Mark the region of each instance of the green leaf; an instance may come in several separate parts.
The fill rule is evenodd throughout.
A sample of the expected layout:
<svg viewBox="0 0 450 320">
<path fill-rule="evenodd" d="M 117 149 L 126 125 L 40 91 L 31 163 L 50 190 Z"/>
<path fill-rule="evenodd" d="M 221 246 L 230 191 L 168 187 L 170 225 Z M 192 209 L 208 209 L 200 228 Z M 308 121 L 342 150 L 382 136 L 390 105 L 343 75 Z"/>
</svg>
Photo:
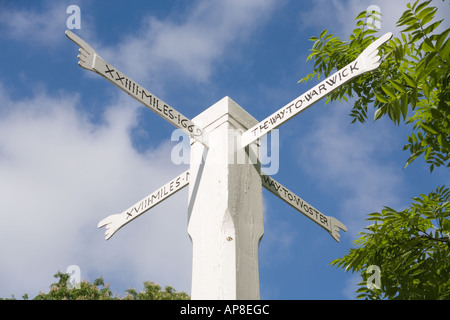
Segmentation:
<svg viewBox="0 0 450 320">
<path fill-rule="evenodd" d="M 420 127 L 424 130 L 430 133 L 434 134 L 438 134 L 438 130 L 437 132 L 434 128 L 433 129 L 431 125 L 428 125 L 422 122 L 421 124 L 420 122 Z"/>
<path fill-rule="evenodd" d="M 430 153 L 432 150 L 432 149 L 433 148 L 430 147 L 426 148 L 426 150 L 424 156 L 425 161 L 428 160 Z"/>
<path fill-rule="evenodd" d="M 444 135 L 440 134 L 439 134 L 437 139 L 439 144 L 443 147 L 448 150 L 450 147 L 450 146 L 447 140 Z"/>
<path fill-rule="evenodd" d="M 405 73 L 401 72 L 401 73 L 403 77 L 403 78 L 407 84 L 408 85 L 411 87 L 416 88 L 417 86 L 417 85 L 414 79 L 409 75 Z"/>
<path fill-rule="evenodd" d="M 450 28 L 449 28 L 443 32 L 438 36 L 436 41 L 435 46 L 438 49 L 436 50 L 440 50 L 443 42 L 444 42 L 448 35 L 450 31 Z"/>
<path fill-rule="evenodd" d="M 421 49 L 425 51 L 426 52 L 431 52 L 435 51 L 434 47 L 430 39 L 428 38 L 424 38 L 426 39 L 422 42 Z"/>
<path fill-rule="evenodd" d="M 381 86 L 381 88 L 388 96 L 394 100 L 396 99 L 396 95 L 395 94 L 392 90 L 392 89 L 387 86 Z"/>
<path fill-rule="evenodd" d="M 428 7 L 420 11 L 421 7 L 423 4 L 420 6 L 418 7 L 416 11 L 416 12 L 421 11 L 416 16 L 421 20 L 422 20 L 426 18 L 431 14 L 434 15 L 434 14 L 437 9 L 438 8 L 432 7 Z M 420 9 L 418 8 L 420 7 Z"/>
<path fill-rule="evenodd" d="M 409 32 L 415 30 L 420 30 L 421 25 L 420 24 L 416 22 L 416 23 L 410 25 L 406 28 L 400 31 L 404 33 Z"/>
<path fill-rule="evenodd" d="M 366 17 L 366 11 L 363 11 L 359 13 L 355 19 L 356 20 L 361 19 Z"/>
<path fill-rule="evenodd" d="M 405 170 L 407 166 L 413 162 L 416 158 L 422 154 L 424 150 L 422 149 L 417 151 L 412 154 L 411 155 L 408 159 L 404 167 Z"/>
<path fill-rule="evenodd" d="M 429 99 L 430 95 L 430 92 L 431 90 L 429 85 L 428 82 L 424 82 L 422 85 L 422 90 L 426 98 Z"/>
<path fill-rule="evenodd" d="M 412 17 L 413 17 L 413 12 L 410 10 L 405 10 L 402 15 L 399 19 L 397 23 L 397 26 L 401 26 L 406 24 L 405 20 L 406 21 Z"/>
<path fill-rule="evenodd" d="M 385 104 L 390 102 L 388 101 L 390 100 L 388 100 L 381 94 L 375 91 L 374 93 L 376 98 L 376 99 Z"/>
<path fill-rule="evenodd" d="M 430 22 L 434 17 L 437 9 L 435 8 L 434 7 L 432 11 L 427 13 L 421 20 L 422 26 L 423 26 Z"/>
<path fill-rule="evenodd" d="M 440 20 L 436 22 L 435 22 L 427 27 L 424 31 L 424 34 L 428 34 L 435 30 L 441 23 L 444 20 Z"/>
<path fill-rule="evenodd" d="M 440 51 L 441 49 L 441 55 L 444 57 L 448 57 L 450 52 L 450 41 L 449 41 L 450 39 L 447 39 L 443 45 L 442 44 Z M 448 62 L 448 59 L 447 60 Z"/>
<path fill-rule="evenodd" d="M 401 100 L 401 112 L 404 120 L 405 119 L 406 119 L 408 111 L 408 97 L 407 93 L 406 93 L 402 95 Z"/>
<path fill-rule="evenodd" d="M 403 85 L 398 82 L 393 80 L 389 80 L 389 83 L 397 90 L 402 93 L 404 93 L 406 90 Z"/>
<path fill-rule="evenodd" d="M 375 212 L 368 215 L 371 217 L 365 220 L 372 221 L 383 221 L 383 217 L 381 213 Z"/>
<path fill-rule="evenodd" d="M 415 24 L 417 22 L 417 18 L 411 13 L 410 15 L 400 22 L 396 24 L 398 25 L 396 26 L 401 26 L 406 25 L 410 26 Z"/>
<path fill-rule="evenodd" d="M 378 120 L 379 119 L 385 114 L 385 110 L 382 108 L 380 108 L 376 110 L 374 114 L 374 121 Z"/>
<path fill-rule="evenodd" d="M 422 3 L 418 6 L 417 7 L 416 9 L 415 7 L 415 11 L 416 13 L 420 11 L 421 10 L 431 2 L 431 0 L 428 0 Z M 417 3 L 419 1 L 416 1 L 416 5 Z"/>
</svg>

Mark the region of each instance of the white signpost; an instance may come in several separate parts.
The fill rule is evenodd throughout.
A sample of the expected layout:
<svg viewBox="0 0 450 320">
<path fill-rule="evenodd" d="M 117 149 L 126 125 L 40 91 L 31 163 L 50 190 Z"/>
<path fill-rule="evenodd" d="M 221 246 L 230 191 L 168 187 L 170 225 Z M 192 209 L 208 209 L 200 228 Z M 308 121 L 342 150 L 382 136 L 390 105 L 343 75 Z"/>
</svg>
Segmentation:
<svg viewBox="0 0 450 320">
<path fill-rule="evenodd" d="M 122 227 L 189 184 L 188 211 L 188 230 L 193 246 L 193 261 L 191 299 L 260 299 L 258 256 L 258 247 L 263 234 L 262 186 L 330 233 L 336 241 L 340 240 L 339 230 L 347 231 L 346 226 L 336 219 L 325 215 L 275 180 L 261 172 L 260 163 L 252 160 L 260 153 L 257 140 L 310 106 L 352 78 L 379 67 L 378 47 L 391 38 L 391 33 L 385 34 L 366 48 L 357 59 L 294 100 L 264 120 L 259 122 L 227 96 L 197 116 L 192 121 L 126 76 L 102 58 L 83 40 L 67 29 L 66 35 L 80 47 L 79 66 L 99 74 L 191 137 L 191 151 L 190 168 L 160 188 L 121 213 L 112 215 L 99 222 L 98 227 L 106 226 L 105 239 L 109 239 Z"/>
</svg>

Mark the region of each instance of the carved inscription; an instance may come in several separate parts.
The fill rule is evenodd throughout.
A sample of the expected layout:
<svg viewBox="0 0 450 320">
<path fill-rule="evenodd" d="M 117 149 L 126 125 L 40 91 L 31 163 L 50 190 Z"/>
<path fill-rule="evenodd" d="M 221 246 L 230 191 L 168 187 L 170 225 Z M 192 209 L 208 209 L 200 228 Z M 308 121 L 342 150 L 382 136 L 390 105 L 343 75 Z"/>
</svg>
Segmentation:
<svg viewBox="0 0 450 320">
<path fill-rule="evenodd" d="M 284 201 L 324 228 L 329 231 L 331 231 L 331 225 L 329 217 L 323 214 L 296 195 L 292 192 L 276 181 L 269 176 L 265 175 L 261 175 L 263 186 L 268 190 L 279 197 Z"/>
<path fill-rule="evenodd" d="M 126 211 L 123 212 L 127 215 L 125 220 L 132 219 L 148 210 L 155 205 L 180 190 L 189 183 L 189 171 L 186 171 L 181 175 L 171 181 L 156 191 L 152 193 L 145 198 L 140 201 Z"/>
<path fill-rule="evenodd" d="M 327 79 L 322 83 L 300 96 L 268 118 L 257 127 L 252 129 L 251 131 L 255 136 L 260 131 L 267 130 L 276 125 L 291 114 L 296 114 L 296 109 L 301 109 L 304 105 L 313 103 L 322 98 L 337 87 L 341 85 L 349 75 L 353 74 L 354 70 L 359 70 L 357 67 L 357 61 L 355 61 L 353 65 L 350 65 Z"/>
<path fill-rule="evenodd" d="M 180 129 L 191 137 L 206 145 L 206 138 L 202 129 L 194 124 L 192 121 L 170 106 L 150 92 L 125 75 L 100 57 L 96 55 L 94 62 L 93 70 L 108 80 L 131 96 L 162 117 Z"/>
<path fill-rule="evenodd" d="M 173 124 L 184 132 L 207 147 L 206 139 L 201 128 L 197 127 L 193 122 L 171 107 L 119 71 L 101 58 L 90 45 L 72 32 L 67 29 L 66 36 L 80 46 L 78 58 L 80 66 L 88 70 L 94 71 L 100 75 L 155 112 Z"/>
<path fill-rule="evenodd" d="M 113 236 L 118 230 L 128 223 L 153 207 L 168 197 L 174 194 L 189 184 L 189 171 L 186 171 L 140 201 L 126 210 L 119 214 L 114 214 L 107 217 L 98 223 L 99 228 L 106 226 L 105 239 L 107 240 Z"/>
<path fill-rule="evenodd" d="M 198 137 L 202 135 L 202 129 L 198 127 L 190 120 L 155 96 L 140 86 L 135 82 L 107 63 L 103 61 L 105 67 L 101 67 L 102 62 L 96 61 L 95 70 L 98 64 L 99 71 L 103 71 L 102 75 L 120 88 L 155 112 L 162 116 L 191 136 Z"/>
<path fill-rule="evenodd" d="M 258 124 L 251 128 L 243 134 L 243 146 L 247 145 L 263 135 L 276 128 L 289 119 L 301 112 L 321 99 L 343 84 L 361 73 L 361 71 L 358 65 L 358 60 L 353 61 L 353 62 L 326 79 L 305 93 L 301 95 Z"/>
</svg>

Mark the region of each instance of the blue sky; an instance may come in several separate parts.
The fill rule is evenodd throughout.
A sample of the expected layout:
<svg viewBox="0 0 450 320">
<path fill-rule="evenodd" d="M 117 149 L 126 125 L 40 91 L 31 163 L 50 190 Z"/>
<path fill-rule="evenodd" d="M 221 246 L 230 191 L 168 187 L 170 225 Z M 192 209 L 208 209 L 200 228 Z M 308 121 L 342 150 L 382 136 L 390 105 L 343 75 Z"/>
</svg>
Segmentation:
<svg viewBox="0 0 450 320">
<path fill-rule="evenodd" d="M 178 142 L 170 140 L 174 127 L 99 76 L 77 66 L 78 47 L 65 36 L 68 5 L 78 5 L 81 10 L 81 29 L 73 31 L 88 42 L 103 58 L 191 119 L 227 95 L 257 119 L 262 120 L 313 86 L 315 82 L 299 85 L 297 81 L 312 70 L 312 62 L 305 62 L 312 44 L 308 39 L 325 29 L 345 38 L 354 27 L 354 17 L 370 5 L 378 5 L 384 15 L 379 36 L 388 31 L 397 32 L 395 24 L 408 1 L 372 0 L 325 1 L 252 0 L 206 1 L 71 1 L 0 1 L 0 214 L 0 297 L 35 295 L 40 291 L 47 291 L 57 270 L 65 271 L 69 265 L 79 265 L 82 279 L 92 281 L 102 275 L 113 291 L 123 296 L 128 288 L 142 289 L 145 280 L 190 293 L 192 248 L 187 232 L 187 187 L 123 228 L 108 241 L 104 241 L 104 229 L 97 229 L 97 223 L 108 215 L 121 212 L 188 168 L 171 162 L 171 151 Z M 353 299 L 359 277 L 330 266 L 331 261 L 347 253 L 358 233 L 367 225 L 367 214 L 389 206 L 399 210 L 408 206 L 412 197 L 448 183 L 448 172 L 438 168 L 431 174 L 420 158 L 403 171 L 408 154 L 401 149 L 411 128 L 403 125 L 398 127 L 383 119 L 374 123 L 350 124 L 351 103 L 334 103 L 326 105 L 321 101 L 282 126 L 279 132 L 279 170 L 273 177 L 326 215 L 335 217 L 348 226 L 348 233 L 341 232 L 341 243 L 335 242 L 328 233 L 264 189 L 264 236 L 259 246 L 261 299 Z M 436 1 L 442 15 L 448 4 Z"/>
</svg>

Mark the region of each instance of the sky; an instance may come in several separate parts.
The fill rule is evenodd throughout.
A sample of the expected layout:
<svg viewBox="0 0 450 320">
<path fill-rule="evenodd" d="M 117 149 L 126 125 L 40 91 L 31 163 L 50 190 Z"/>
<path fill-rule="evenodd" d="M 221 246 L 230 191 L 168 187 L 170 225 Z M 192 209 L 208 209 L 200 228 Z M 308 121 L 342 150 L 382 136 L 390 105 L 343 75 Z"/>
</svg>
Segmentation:
<svg viewBox="0 0 450 320">
<path fill-rule="evenodd" d="M 354 28 L 356 15 L 373 4 L 379 7 L 383 17 L 378 35 L 391 31 L 398 35 L 396 24 L 408 1 L 342 0 L 299 1 L 295 0 L 159 1 L 2 1 L 0 5 L 0 231 L 0 297 L 20 297 L 26 293 L 32 298 L 41 291 L 48 292 L 54 274 L 76 264 L 79 268 L 81 279 L 92 281 L 101 276 L 114 292 L 123 297 L 128 288 L 143 289 L 144 280 L 191 293 L 192 247 L 187 231 L 188 188 L 183 189 L 121 229 L 107 242 L 104 238 L 104 229 L 97 229 L 98 222 L 111 214 L 120 213 L 190 167 L 170 160 L 172 152 L 180 142 L 170 140 L 175 127 L 98 75 L 77 66 L 78 47 L 64 35 L 73 12 L 66 9 L 72 4 L 80 8 L 80 28 L 71 30 L 89 43 L 104 59 L 189 118 L 193 118 L 227 95 L 258 120 L 262 120 L 311 88 L 316 83 L 298 84 L 299 80 L 312 71 L 313 63 L 305 60 L 313 43 L 308 39 L 324 30 L 346 38 Z M 386 119 L 351 125 L 351 101 L 324 104 L 324 99 L 279 128 L 279 148 L 273 151 L 272 164 L 278 166 L 272 177 L 326 215 L 337 218 L 347 226 L 338 244 L 327 232 L 263 188 L 264 234 L 259 247 L 260 299 L 281 300 L 354 300 L 359 276 L 331 266 L 330 262 L 345 255 L 368 222 L 366 215 L 387 206 L 400 210 L 409 206 L 412 197 L 428 193 L 449 182 L 447 170 L 438 168 L 431 174 L 421 158 L 403 170 L 409 153 L 401 150 L 412 127 L 405 125 L 395 126 Z M 441 16 L 449 4 L 436 1 Z"/>
</svg>

